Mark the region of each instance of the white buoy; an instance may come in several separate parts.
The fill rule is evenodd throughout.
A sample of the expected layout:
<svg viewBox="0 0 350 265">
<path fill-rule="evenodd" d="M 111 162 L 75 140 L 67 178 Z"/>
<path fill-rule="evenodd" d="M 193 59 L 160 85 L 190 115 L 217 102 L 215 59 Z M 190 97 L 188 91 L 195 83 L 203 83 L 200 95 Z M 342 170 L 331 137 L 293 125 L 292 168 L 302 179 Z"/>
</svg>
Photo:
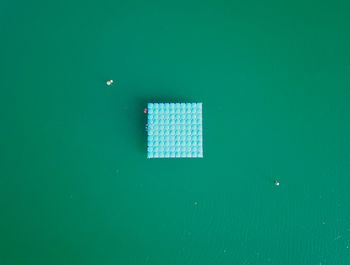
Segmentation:
<svg viewBox="0 0 350 265">
<path fill-rule="evenodd" d="M 274 181 L 275 186 L 280 186 L 280 182 L 277 180 Z"/>
<path fill-rule="evenodd" d="M 109 87 L 110 86 L 113 84 L 113 80 L 107 80 L 106 83 Z"/>
</svg>

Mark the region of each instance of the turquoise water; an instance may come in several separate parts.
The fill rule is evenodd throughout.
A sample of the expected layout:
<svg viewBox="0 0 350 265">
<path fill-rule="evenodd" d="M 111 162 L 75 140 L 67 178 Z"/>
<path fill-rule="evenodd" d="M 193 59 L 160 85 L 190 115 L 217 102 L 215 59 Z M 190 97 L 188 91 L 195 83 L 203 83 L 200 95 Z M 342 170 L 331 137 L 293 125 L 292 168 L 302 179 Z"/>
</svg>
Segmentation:
<svg viewBox="0 0 350 265">
<path fill-rule="evenodd" d="M 350 34 L 349 3 L 337 0 L 332 2 L 298 1 L 239 2 L 235 1 L 64 1 L 58 2 L 13 0 L 0 2 L 1 63 L 0 92 L 0 264 L 124 264 L 128 265 L 153 264 L 280 264 L 350 264 L 350 162 L 350 89 Z M 147 102 L 203 102 L 204 159 L 146 160 L 145 108 Z M 113 86 L 105 86 L 108 79 L 114 79 Z M 274 179 L 280 181 L 280 187 L 274 186 Z"/>
</svg>

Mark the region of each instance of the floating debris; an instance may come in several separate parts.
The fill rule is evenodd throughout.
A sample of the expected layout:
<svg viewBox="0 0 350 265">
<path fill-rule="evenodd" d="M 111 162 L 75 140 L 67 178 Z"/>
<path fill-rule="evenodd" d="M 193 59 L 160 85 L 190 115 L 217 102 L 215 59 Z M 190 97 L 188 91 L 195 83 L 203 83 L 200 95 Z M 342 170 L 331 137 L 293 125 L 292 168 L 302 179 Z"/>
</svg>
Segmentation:
<svg viewBox="0 0 350 265">
<path fill-rule="evenodd" d="M 114 81 L 112 80 L 107 80 L 106 82 L 107 86 L 111 86 L 112 85 Z"/>
</svg>

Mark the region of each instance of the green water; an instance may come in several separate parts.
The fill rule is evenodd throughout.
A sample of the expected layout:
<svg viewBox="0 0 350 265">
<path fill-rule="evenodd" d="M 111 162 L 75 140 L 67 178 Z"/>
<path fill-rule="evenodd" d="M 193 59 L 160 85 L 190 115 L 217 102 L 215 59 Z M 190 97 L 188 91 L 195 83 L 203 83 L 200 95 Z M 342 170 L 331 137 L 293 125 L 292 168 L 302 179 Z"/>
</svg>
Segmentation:
<svg viewBox="0 0 350 265">
<path fill-rule="evenodd" d="M 188 1 L 39 1 L 3 0 L 0 4 L 0 257 L 0 265 L 110 264 L 133 265 L 193 265 L 250 264 L 303 265 L 350 264 L 350 16 L 350 5 L 348 1 Z M 203 102 L 204 136 L 204 159 L 146 160 L 143 108 L 146 102 Z M 105 83 L 107 79 L 114 79 L 114 86 L 108 87 Z M 280 187 L 273 186 L 274 179 L 280 180 Z"/>
</svg>

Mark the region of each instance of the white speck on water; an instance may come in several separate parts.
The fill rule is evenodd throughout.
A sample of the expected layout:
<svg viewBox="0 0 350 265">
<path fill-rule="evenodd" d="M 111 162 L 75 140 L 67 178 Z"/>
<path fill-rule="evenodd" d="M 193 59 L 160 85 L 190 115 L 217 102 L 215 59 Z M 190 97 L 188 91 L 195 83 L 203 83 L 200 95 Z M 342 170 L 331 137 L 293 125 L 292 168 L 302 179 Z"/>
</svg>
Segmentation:
<svg viewBox="0 0 350 265">
<path fill-rule="evenodd" d="M 335 241 L 343 237 L 341 236 L 343 235 L 339 235 L 335 237 L 334 240 Z"/>
<path fill-rule="evenodd" d="M 199 204 L 197 203 L 199 202 L 195 201 L 194 204 L 196 206 Z"/>
<path fill-rule="evenodd" d="M 107 86 L 111 86 L 112 85 L 114 81 L 112 80 L 107 80 L 106 82 Z"/>
<path fill-rule="evenodd" d="M 227 251 L 227 249 L 224 249 L 223 252 L 226 253 Z"/>
</svg>

